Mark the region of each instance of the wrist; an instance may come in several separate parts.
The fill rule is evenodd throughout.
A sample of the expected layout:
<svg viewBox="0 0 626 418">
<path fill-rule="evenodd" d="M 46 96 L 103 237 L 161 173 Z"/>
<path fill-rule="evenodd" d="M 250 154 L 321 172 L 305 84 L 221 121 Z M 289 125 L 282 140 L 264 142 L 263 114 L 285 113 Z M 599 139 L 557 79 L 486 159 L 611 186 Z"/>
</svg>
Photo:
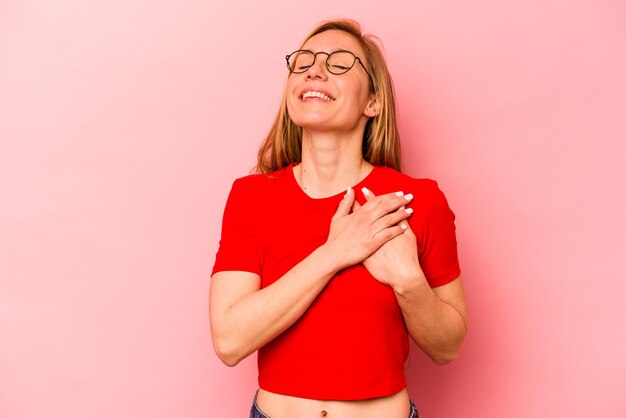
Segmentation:
<svg viewBox="0 0 626 418">
<path fill-rule="evenodd" d="M 333 249 L 329 247 L 328 242 L 319 247 L 314 251 L 319 257 L 318 262 L 320 263 L 319 266 L 322 270 L 333 276 L 342 269 L 346 267 L 345 262 Z"/>
</svg>

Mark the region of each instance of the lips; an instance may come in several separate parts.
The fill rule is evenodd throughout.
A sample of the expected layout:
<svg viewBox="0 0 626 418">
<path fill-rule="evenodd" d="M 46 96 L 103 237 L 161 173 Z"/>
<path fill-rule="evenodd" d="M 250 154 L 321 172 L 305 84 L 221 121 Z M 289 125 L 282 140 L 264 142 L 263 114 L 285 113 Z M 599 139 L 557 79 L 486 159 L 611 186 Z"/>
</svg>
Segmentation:
<svg viewBox="0 0 626 418">
<path fill-rule="evenodd" d="M 322 90 L 309 89 L 304 91 L 303 91 L 300 96 L 301 101 L 302 100 L 312 98 L 317 98 L 326 101 L 334 101 L 335 99 L 326 92 Z"/>
</svg>

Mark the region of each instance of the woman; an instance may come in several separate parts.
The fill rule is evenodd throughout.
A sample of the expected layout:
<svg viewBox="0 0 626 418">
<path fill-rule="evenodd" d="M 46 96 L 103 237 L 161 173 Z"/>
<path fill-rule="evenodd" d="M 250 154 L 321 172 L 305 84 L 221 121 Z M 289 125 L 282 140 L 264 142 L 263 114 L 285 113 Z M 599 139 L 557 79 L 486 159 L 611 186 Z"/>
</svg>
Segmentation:
<svg viewBox="0 0 626 418">
<path fill-rule="evenodd" d="M 408 334 L 437 365 L 455 359 L 467 329 L 466 311 L 456 251 L 454 216 L 434 181 L 413 179 L 400 173 L 400 156 L 391 80 L 380 49 L 370 36 L 363 36 L 357 22 L 342 20 L 323 23 L 312 31 L 298 51 L 287 56 L 289 72 L 280 113 L 259 152 L 258 173 L 235 180 L 225 208 L 222 235 L 211 282 L 210 313 L 214 347 L 221 360 L 231 367 L 258 349 L 259 385 L 250 417 L 406 418 L 418 416 L 405 387 L 404 364 L 408 354 Z"/>
</svg>

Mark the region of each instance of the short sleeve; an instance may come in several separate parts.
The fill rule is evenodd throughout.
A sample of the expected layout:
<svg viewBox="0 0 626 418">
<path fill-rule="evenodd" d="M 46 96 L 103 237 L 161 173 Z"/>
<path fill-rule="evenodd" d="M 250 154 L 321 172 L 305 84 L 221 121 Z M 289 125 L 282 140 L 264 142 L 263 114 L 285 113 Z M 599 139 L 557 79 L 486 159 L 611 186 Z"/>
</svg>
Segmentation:
<svg viewBox="0 0 626 418">
<path fill-rule="evenodd" d="M 257 238 L 254 217 L 254 212 L 250 209 L 255 206 L 254 189 L 248 180 L 244 178 L 234 182 L 227 200 L 223 216 L 221 236 L 212 275 L 220 271 L 246 271 L 261 275 L 261 255 L 260 246 Z"/>
<path fill-rule="evenodd" d="M 420 265 L 431 287 L 437 287 L 445 284 L 459 277 L 461 273 L 458 259 L 455 220 L 455 216 L 442 192 L 438 187 L 437 183 L 433 181 L 430 193 L 430 206 L 426 214 L 426 224 L 424 228 L 423 247 L 420 256 Z"/>
</svg>

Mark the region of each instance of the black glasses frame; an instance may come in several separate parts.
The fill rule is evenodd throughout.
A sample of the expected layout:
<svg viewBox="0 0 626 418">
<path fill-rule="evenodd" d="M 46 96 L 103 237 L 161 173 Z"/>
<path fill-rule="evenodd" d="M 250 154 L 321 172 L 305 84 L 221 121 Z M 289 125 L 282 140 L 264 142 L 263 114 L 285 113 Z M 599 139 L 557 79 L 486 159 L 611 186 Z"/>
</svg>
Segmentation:
<svg viewBox="0 0 626 418">
<path fill-rule="evenodd" d="M 314 65 L 318 55 L 321 54 L 326 55 L 327 57 L 325 64 L 326 69 L 332 74 L 337 75 L 345 74 L 353 68 L 355 63 L 358 62 L 366 73 L 371 83 L 373 88 L 375 89 L 375 84 L 370 74 L 364 65 L 361 59 L 352 52 L 347 50 L 340 50 L 334 51 L 330 53 L 320 51 L 315 53 L 315 52 L 308 50 L 296 50 L 290 54 L 286 55 L 286 63 L 288 68 L 290 72 L 296 74 L 300 74 L 305 72 Z M 338 72 L 330 67 L 328 63 L 331 56 L 336 53 L 347 53 L 351 54 L 355 58 L 351 66 L 345 70 Z M 295 54 L 304 52 L 309 53 L 313 55 L 313 60 L 311 64 L 302 70 L 297 71 L 291 68 L 289 61 L 291 57 Z"/>
</svg>

